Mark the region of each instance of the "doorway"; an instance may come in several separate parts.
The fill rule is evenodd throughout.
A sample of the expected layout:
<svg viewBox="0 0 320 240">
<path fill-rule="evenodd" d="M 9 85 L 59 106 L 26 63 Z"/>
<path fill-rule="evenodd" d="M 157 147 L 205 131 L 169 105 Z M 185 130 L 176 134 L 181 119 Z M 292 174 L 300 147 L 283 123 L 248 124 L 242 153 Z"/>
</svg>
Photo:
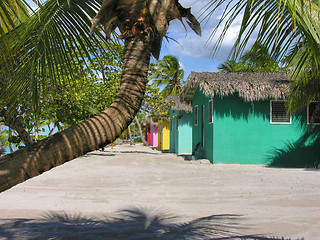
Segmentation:
<svg viewBox="0 0 320 240">
<path fill-rule="evenodd" d="M 204 149 L 205 143 L 205 105 L 202 105 L 202 112 L 201 127 L 201 145 Z"/>
</svg>

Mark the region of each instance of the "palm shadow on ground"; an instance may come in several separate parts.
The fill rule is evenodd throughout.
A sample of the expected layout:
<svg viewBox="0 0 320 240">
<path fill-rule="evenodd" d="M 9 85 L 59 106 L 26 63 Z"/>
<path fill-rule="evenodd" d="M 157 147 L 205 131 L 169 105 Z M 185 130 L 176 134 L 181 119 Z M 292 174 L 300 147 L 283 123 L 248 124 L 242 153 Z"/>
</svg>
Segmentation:
<svg viewBox="0 0 320 240">
<path fill-rule="evenodd" d="M 64 213 L 51 212 L 38 219 L 0 219 L 0 239 L 86 239 L 150 239 L 232 239 L 285 239 L 283 238 L 270 238 L 259 235 L 242 235 L 240 231 L 244 229 L 240 226 L 241 216 L 237 215 L 213 215 L 201 218 L 195 219 L 189 222 L 180 222 L 178 217 L 159 210 L 150 210 L 135 208 L 118 211 L 114 216 L 107 216 L 92 218 Z"/>
<path fill-rule="evenodd" d="M 133 151 L 127 150 L 123 150 L 119 151 L 115 150 L 107 150 L 106 152 L 110 153 L 125 154 L 145 154 L 154 155 L 158 155 L 162 154 L 159 152 L 155 152 L 143 151 L 131 150 Z M 88 155 L 90 154 L 92 153 L 88 153 Z"/>
<path fill-rule="evenodd" d="M 283 148 L 273 148 L 268 157 L 269 161 L 269 167 L 286 168 L 297 168 L 316 169 L 320 169 L 320 126 L 316 125 L 312 127 L 306 124 L 307 120 L 301 117 L 300 120 L 301 128 L 304 129 L 304 133 L 297 141 L 286 142 Z"/>
<path fill-rule="evenodd" d="M 92 152 L 88 153 L 82 157 L 89 157 L 93 156 L 104 157 L 112 157 L 117 155 L 115 154 L 114 154 L 103 152 Z"/>
</svg>

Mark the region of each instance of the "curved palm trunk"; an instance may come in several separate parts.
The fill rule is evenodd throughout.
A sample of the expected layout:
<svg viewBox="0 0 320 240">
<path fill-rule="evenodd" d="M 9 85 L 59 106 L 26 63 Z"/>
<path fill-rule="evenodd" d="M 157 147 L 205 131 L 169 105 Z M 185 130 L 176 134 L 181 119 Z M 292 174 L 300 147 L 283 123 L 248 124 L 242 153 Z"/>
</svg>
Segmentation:
<svg viewBox="0 0 320 240">
<path fill-rule="evenodd" d="M 122 82 L 115 101 L 104 111 L 98 115 L 55 135 L 51 136 L 44 140 L 5 156 L 0 159 L 0 192 L 37 175 L 54 167 L 85 154 L 86 153 L 103 147 L 107 144 L 113 142 L 128 126 L 132 121 L 140 107 L 144 96 L 147 80 L 147 74 L 150 57 L 151 45 L 152 40 L 150 36 L 142 38 L 138 37 L 126 39 L 125 43 Z"/>
<path fill-rule="evenodd" d="M 144 145 L 145 146 L 149 146 L 148 142 L 146 141 L 142 132 L 141 124 L 140 123 L 136 115 L 135 117 L 135 121 L 138 127 L 140 135 L 141 140 Z"/>
<path fill-rule="evenodd" d="M 134 140 L 132 138 L 131 129 L 129 125 L 128 130 L 129 137 L 130 143 L 130 145 L 135 145 Z"/>
</svg>

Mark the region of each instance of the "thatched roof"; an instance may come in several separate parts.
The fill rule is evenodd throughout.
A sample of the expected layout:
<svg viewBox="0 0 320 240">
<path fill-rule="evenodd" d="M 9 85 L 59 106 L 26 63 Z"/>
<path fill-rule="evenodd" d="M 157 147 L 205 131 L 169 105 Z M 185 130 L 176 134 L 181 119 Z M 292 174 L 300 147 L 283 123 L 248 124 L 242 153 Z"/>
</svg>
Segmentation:
<svg viewBox="0 0 320 240">
<path fill-rule="evenodd" d="M 158 122 L 153 120 L 154 119 L 150 116 L 146 116 L 148 117 L 145 117 L 140 120 L 140 124 L 144 127 L 151 124 L 156 125 L 158 125 Z"/>
<path fill-rule="evenodd" d="M 167 99 L 168 103 L 172 105 L 172 109 L 177 110 L 182 110 L 186 112 L 192 112 L 192 106 L 191 104 L 181 100 L 180 97 L 181 96 L 168 96 Z"/>
<path fill-rule="evenodd" d="M 236 93 L 246 101 L 254 101 L 270 99 L 284 99 L 288 93 L 291 82 L 290 82 L 288 74 L 280 73 L 251 73 L 247 72 L 227 73 L 217 72 L 219 73 L 209 72 L 192 72 L 188 77 L 181 95 L 182 99 L 189 101 L 192 99 L 198 86 L 202 92 L 207 96 L 213 97 L 217 95 L 221 97 Z"/>
<path fill-rule="evenodd" d="M 151 124 L 156 125 L 158 125 L 158 120 L 168 119 L 169 117 L 169 115 L 165 115 L 155 114 L 151 116 L 151 115 L 145 117 L 140 120 L 140 124 L 144 127 Z"/>
</svg>

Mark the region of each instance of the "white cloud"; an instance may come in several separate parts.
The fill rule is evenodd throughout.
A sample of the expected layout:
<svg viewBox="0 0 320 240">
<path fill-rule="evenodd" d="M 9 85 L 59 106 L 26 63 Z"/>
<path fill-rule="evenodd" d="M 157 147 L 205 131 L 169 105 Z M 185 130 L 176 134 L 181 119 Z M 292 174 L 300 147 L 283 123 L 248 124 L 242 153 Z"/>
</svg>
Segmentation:
<svg viewBox="0 0 320 240">
<path fill-rule="evenodd" d="M 171 37 L 178 42 L 171 41 L 170 46 L 170 51 L 179 56 L 190 56 L 198 58 L 207 58 L 211 57 L 213 48 L 216 41 L 222 29 L 219 29 L 217 33 L 213 39 L 210 39 L 210 36 L 214 28 L 203 28 L 202 35 L 201 37 L 189 30 L 185 34 L 183 27 L 180 26 L 180 33 L 176 33 L 170 34 L 171 32 L 169 28 L 169 36 L 173 36 Z M 233 25 L 227 33 L 226 37 L 221 46 L 219 53 L 216 57 L 218 58 L 222 57 L 224 60 L 226 57 L 226 51 L 229 52 L 236 39 L 239 30 L 239 26 Z M 223 52 L 221 56 L 220 52 Z"/>
<path fill-rule="evenodd" d="M 185 69 L 185 66 L 180 60 L 179 63 L 180 68 Z"/>
<path fill-rule="evenodd" d="M 173 38 L 177 43 L 171 40 L 169 44 L 169 49 L 172 54 L 183 57 L 210 58 L 215 44 L 223 29 L 223 24 L 218 29 L 214 37 L 210 38 L 212 32 L 217 25 L 224 10 L 223 6 L 216 11 L 215 15 L 204 20 L 204 14 L 201 18 L 202 36 L 200 37 L 193 32 L 186 23 L 187 33 L 179 20 L 171 21 L 168 32 L 168 36 Z M 220 49 L 215 56 L 216 61 L 224 62 L 227 58 L 233 45 L 235 42 L 241 25 L 242 15 L 240 15 L 235 20 L 228 30 L 220 47 Z M 203 8 L 210 0 L 179 0 L 183 7 L 190 7 L 193 14 L 197 17 L 199 17 Z"/>
</svg>

